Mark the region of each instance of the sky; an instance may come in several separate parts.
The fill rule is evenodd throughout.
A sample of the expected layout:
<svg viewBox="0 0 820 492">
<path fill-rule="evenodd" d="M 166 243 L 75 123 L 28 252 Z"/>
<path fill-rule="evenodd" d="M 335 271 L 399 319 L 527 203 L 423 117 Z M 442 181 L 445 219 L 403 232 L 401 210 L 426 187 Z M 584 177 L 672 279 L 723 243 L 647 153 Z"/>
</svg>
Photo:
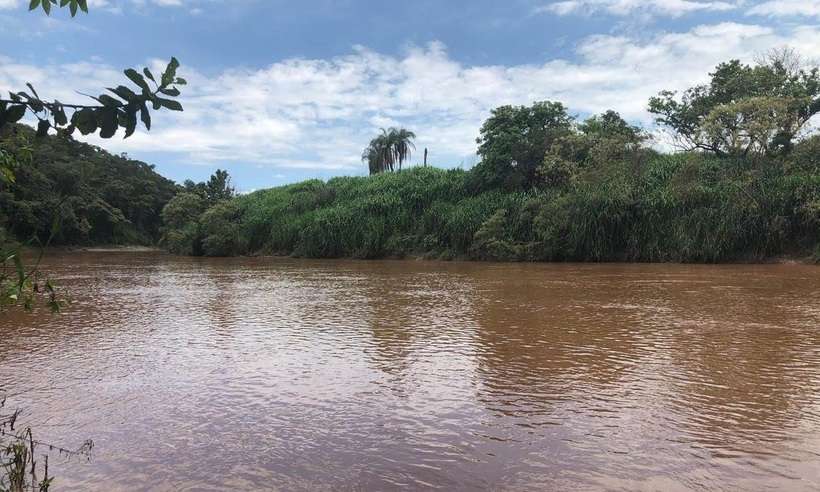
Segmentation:
<svg viewBox="0 0 820 492">
<path fill-rule="evenodd" d="M 21 90 L 31 81 L 42 98 L 81 103 L 79 92 L 98 94 L 106 87 L 124 84 L 123 68 L 149 66 L 157 73 L 173 55 L 182 63 L 178 74 L 189 80 L 180 98 L 185 112 L 155 112 L 151 133 L 141 130 L 128 139 L 82 138 L 92 144 L 154 164 L 160 173 L 179 182 L 187 179 L 204 180 L 217 168 L 228 169 L 238 190 L 247 191 L 313 178 L 367 174 L 361 151 L 382 127 L 402 126 L 418 134 L 412 164 L 418 164 L 426 147 L 433 166 L 469 168 L 477 162 L 475 141 L 482 123 L 496 106 L 548 100 L 562 101 L 579 119 L 613 108 L 630 121 L 652 128 L 652 118 L 646 111 L 647 98 L 664 89 L 680 90 L 705 81 L 716 64 L 735 58 L 748 62 L 771 48 L 790 46 L 809 59 L 820 59 L 820 0 L 424 0 L 387 2 L 383 0 L 88 0 L 90 12 L 70 19 L 66 8 L 47 17 L 41 11 L 27 12 L 28 0 L 0 0 L 0 91 Z"/>
</svg>

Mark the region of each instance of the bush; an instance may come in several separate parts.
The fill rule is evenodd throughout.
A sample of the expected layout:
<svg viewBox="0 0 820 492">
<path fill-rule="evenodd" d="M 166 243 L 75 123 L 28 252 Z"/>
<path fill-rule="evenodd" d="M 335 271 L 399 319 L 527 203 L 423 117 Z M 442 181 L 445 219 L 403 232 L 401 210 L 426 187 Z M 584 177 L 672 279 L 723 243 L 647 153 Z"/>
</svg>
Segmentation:
<svg viewBox="0 0 820 492">
<path fill-rule="evenodd" d="M 333 178 L 327 182 L 316 180 L 261 191 L 218 204 L 198 214 L 203 204 L 194 196 L 179 195 L 165 207 L 165 243 L 170 250 L 181 254 L 238 255 L 262 252 L 313 257 L 346 257 L 367 258 L 417 256 L 437 258 L 467 257 L 482 260 L 619 261 L 662 261 L 709 262 L 758 259 L 781 254 L 812 254 L 820 243 L 820 176 L 805 154 L 813 143 L 798 146 L 794 160 L 773 159 L 747 160 L 692 153 L 664 155 L 644 151 L 622 154 L 622 147 L 605 145 L 599 156 L 593 147 L 584 166 L 576 169 L 569 183 L 524 192 L 495 190 L 470 194 L 468 172 L 417 167 L 399 173 L 362 177 Z"/>
</svg>

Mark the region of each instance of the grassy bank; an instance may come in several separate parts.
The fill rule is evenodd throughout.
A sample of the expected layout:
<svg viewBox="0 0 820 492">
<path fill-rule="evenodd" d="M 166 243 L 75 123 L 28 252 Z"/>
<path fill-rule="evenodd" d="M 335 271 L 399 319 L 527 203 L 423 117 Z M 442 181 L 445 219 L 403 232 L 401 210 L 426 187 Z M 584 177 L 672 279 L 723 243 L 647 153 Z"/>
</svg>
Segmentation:
<svg viewBox="0 0 820 492">
<path fill-rule="evenodd" d="M 413 256 L 515 261 L 673 261 L 692 262 L 759 261 L 782 255 L 805 257 L 817 254 L 820 243 L 820 176 L 817 159 L 817 138 L 801 144 L 789 159 L 737 160 L 694 153 L 670 155 L 648 153 L 641 159 L 583 170 L 564 185 L 529 191 L 480 190 L 471 171 L 419 168 L 368 177 L 341 177 L 326 182 L 315 180 L 255 192 L 209 208 L 166 235 L 166 246 L 173 251 L 209 255 L 281 254 L 321 258 L 347 257 L 372 258 Z"/>
</svg>

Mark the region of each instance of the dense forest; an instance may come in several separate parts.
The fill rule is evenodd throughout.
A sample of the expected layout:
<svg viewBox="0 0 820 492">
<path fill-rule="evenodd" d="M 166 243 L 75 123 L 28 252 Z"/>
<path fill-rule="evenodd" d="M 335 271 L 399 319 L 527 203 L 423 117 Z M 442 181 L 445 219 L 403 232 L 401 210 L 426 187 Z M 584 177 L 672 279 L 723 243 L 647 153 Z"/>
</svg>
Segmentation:
<svg viewBox="0 0 820 492">
<path fill-rule="evenodd" d="M 58 136 L 37 137 L 33 128 L 18 124 L 5 126 L 0 132 L 0 146 L 5 154 L 15 157 L 8 161 L 14 165 L 9 179 L 0 180 L 0 236 L 43 244 L 64 245 L 120 244 L 139 245 L 153 245 L 160 238 L 161 210 L 178 191 L 178 185 L 155 172 L 153 166 L 127 157 L 113 155 L 98 147 L 78 142 L 70 137 Z"/>
<path fill-rule="evenodd" d="M 820 257 L 820 136 L 810 134 L 809 120 L 820 111 L 820 76 L 816 67 L 805 67 L 790 51 L 772 52 L 764 62 L 751 67 L 734 61 L 718 65 L 709 84 L 693 87 L 681 95 L 666 91 L 649 100 L 649 110 L 684 151 L 660 154 L 651 144 L 649 134 L 610 111 L 579 121 L 560 103 L 546 101 L 527 106 L 505 106 L 495 109 L 480 131 L 478 153 L 482 161 L 469 171 L 417 167 L 390 173 L 406 156 L 408 133 L 397 129 L 382 132 L 364 151 L 363 158 L 373 176 L 315 180 L 256 192 L 210 205 L 195 195 L 180 194 L 164 209 L 166 246 L 174 253 L 211 255 L 282 254 L 315 257 L 347 257 L 368 258 L 413 256 L 528 261 L 756 261 L 777 256 Z"/>
</svg>

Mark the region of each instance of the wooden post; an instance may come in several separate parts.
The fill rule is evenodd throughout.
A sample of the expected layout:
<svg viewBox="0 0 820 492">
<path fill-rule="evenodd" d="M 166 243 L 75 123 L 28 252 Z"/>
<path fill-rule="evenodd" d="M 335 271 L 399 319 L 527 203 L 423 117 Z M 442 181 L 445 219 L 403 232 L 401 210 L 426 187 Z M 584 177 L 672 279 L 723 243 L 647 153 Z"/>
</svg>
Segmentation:
<svg viewBox="0 0 820 492">
<path fill-rule="evenodd" d="M 424 150 L 424 167 L 427 167 L 427 164 L 428 150 L 426 147 Z"/>
</svg>

